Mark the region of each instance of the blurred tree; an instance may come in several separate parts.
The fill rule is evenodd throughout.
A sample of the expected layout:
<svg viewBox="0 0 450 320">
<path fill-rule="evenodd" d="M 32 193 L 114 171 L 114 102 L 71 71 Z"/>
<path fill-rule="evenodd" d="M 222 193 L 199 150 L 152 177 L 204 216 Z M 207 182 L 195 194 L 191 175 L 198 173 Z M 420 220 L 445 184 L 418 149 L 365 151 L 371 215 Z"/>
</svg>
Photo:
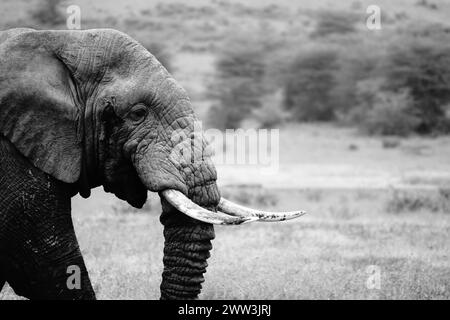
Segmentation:
<svg viewBox="0 0 450 320">
<path fill-rule="evenodd" d="M 305 53 L 297 57 L 290 66 L 289 71 L 285 78 L 285 95 L 284 102 L 285 108 L 291 112 L 296 120 L 303 121 L 329 121 L 335 119 L 335 103 L 333 100 L 332 91 L 336 84 L 335 73 L 338 68 L 338 56 L 335 51 L 324 49 L 320 49 Z"/>
<path fill-rule="evenodd" d="M 282 123 L 289 119 L 289 114 L 283 107 L 283 90 L 279 88 L 275 91 L 267 93 L 262 98 L 262 107 L 255 109 L 253 109 L 251 117 L 257 121 L 260 128 L 274 128 L 278 126 Z"/>
<path fill-rule="evenodd" d="M 357 87 L 359 82 L 368 79 L 377 79 L 378 64 L 382 59 L 376 48 L 366 45 L 360 47 L 359 43 L 351 43 L 344 47 L 339 48 L 339 67 L 335 74 L 336 83 L 330 94 L 332 96 L 335 107 L 335 112 L 341 121 L 342 115 L 346 115 L 352 112 L 352 110 L 360 104 Z"/>
<path fill-rule="evenodd" d="M 371 106 L 365 113 L 358 124 L 359 127 L 370 134 L 393 135 L 406 136 L 414 132 L 421 120 L 413 113 L 411 113 L 412 97 L 411 97 L 408 89 L 404 89 L 397 92 L 381 91 L 375 92 L 372 97 Z"/>
<path fill-rule="evenodd" d="M 238 128 L 242 120 L 251 114 L 252 110 L 261 106 L 260 100 L 264 93 L 265 84 L 264 80 L 265 74 L 265 61 L 264 56 L 265 52 L 259 48 L 244 45 L 242 46 L 233 46 L 232 49 L 225 50 L 219 58 L 217 64 L 217 70 L 218 76 L 215 82 L 211 86 L 210 97 L 218 102 L 211 109 L 209 113 L 209 121 L 212 126 L 222 129 L 229 129 Z"/>
<path fill-rule="evenodd" d="M 410 111 L 421 120 L 416 130 L 420 133 L 431 133 L 435 131 L 448 131 L 448 121 L 446 118 L 445 105 L 450 102 L 450 47 L 449 42 L 433 41 L 429 39 L 422 41 L 415 40 L 415 41 L 392 50 L 386 72 L 388 81 L 387 86 L 393 90 L 404 88 L 409 88 L 413 101 Z"/>
</svg>

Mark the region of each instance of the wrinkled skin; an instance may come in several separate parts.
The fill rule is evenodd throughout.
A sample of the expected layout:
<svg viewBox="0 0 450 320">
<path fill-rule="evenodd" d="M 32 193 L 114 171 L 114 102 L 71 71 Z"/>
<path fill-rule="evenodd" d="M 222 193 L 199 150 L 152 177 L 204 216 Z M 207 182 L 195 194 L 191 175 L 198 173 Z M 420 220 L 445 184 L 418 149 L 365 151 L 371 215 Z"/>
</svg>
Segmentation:
<svg viewBox="0 0 450 320">
<path fill-rule="evenodd" d="M 190 145 L 196 119 L 187 95 L 161 64 L 144 48 L 130 37 L 113 30 L 63 31 L 36 31 L 27 28 L 0 32 L 0 204 L 0 288 L 6 280 L 17 293 L 29 298 L 46 299 L 87 299 L 95 297 L 74 233 L 70 213 L 70 198 L 79 192 L 84 198 L 90 196 L 90 189 L 102 185 L 105 189 L 139 209 L 146 202 L 147 191 L 160 192 L 168 188 L 179 190 L 196 203 L 206 208 L 215 209 L 220 198 L 216 183 L 216 171 L 205 152 L 206 144 L 200 135 L 200 157 L 188 162 L 176 151 L 178 146 Z M 163 212 L 160 219 L 164 226 L 165 245 L 163 279 L 161 285 L 161 299 L 195 299 L 200 292 L 214 233 L 212 225 L 193 220 L 177 211 L 162 198 Z M 80 290 L 67 290 L 67 268 L 70 264 L 80 266 L 83 283 Z"/>
</svg>

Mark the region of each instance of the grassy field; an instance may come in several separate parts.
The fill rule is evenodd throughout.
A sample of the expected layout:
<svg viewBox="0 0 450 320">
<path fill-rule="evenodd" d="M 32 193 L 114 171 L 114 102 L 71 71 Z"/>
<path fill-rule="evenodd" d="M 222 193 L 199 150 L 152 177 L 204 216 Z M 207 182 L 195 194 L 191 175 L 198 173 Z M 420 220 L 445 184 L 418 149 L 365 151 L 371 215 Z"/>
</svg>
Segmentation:
<svg viewBox="0 0 450 320">
<path fill-rule="evenodd" d="M 376 190 L 263 190 L 257 191 L 270 194 L 271 199 L 284 205 L 280 207 L 299 207 L 308 209 L 309 214 L 298 221 L 276 224 L 256 224 L 237 227 L 216 227 L 217 234 L 201 299 L 446 299 L 450 298 L 450 284 L 449 255 L 450 213 L 419 206 L 413 210 L 387 212 L 388 205 L 392 200 L 391 192 Z M 73 213 L 79 239 L 95 290 L 99 299 L 158 299 L 160 277 L 162 269 L 162 228 L 159 223 L 156 210 L 140 213 L 130 213 L 127 209 L 109 212 L 98 211 Z M 370 265 L 380 269 L 380 289 L 371 289 L 367 287 Z M 8 288 L 0 294 L 1 299 L 16 298 Z M 255 202 L 264 207 L 256 195 Z M 255 190 L 246 190 L 251 194 L 255 194 Z M 415 197 L 413 192 L 408 197 Z"/>
<path fill-rule="evenodd" d="M 216 227 L 216 236 L 202 295 L 202 299 L 354 299 L 450 299 L 450 180 L 443 174 L 434 179 L 424 171 L 421 176 L 412 176 L 401 184 L 383 188 L 358 186 L 363 179 L 355 179 L 355 175 L 369 173 L 375 159 L 390 158 L 392 163 L 404 163 L 406 168 L 419 168 L 431 161 L 437 164 L 428 172 L 448 172 L 440 148 L 447 138 L 429 139 L 404 139 L 393 149 L 383 149 L 381 141 L 359 137 L 357 141 L 358 150 L 350 150 L 346 147 L 352 136 L 351 131 L 330 127 L 315 128 L 298 126 L 296 136 L 302 136 L 305 146 L 316 141 L 318 149 L 308 149 L 310 157 L 305 156 L 298 162 L 299 178 L 317 182 L 315 187 L 293 187 L 287 183 L 296 179 L 293 175 L 283 187 L 272 188 L 266 178 L 253 185 L 220 183 L 224 195 L 240 203 L 256 207 L 281 210 L 304 209 L 309 213 L 297 221 L 271 224 L 259 223 L 233 227 Z M 159 297 L 159 284 L 161 279 L 163 242 L 162 227 L 158 220 L 160 209 L 157 195 L 151 195 L 147 210 L 137 211 L 100 190 L 96 190 L 90 199 L 75 198 L 73 202 L 73 218 L 80 243 L 94 287 L 99 299 L 155 299 Z M 359 163 L 360 171 L 342 170 L 335 187 L 322 178 L 317 180 L 316 171 L 308 171 L 310 164 L 321 153 L 334 155 L 315 165 L 327 170 L 335 159 L 346 159 L 349 165 Z M 380 289 L 367 289 L 371 265 L 380 271 Z M 284 151 L 279 175 L 285 176 L 284 168 L 295 158 L 294 147 Z M 0 293 L 0 299 L 16 298 L 9 288 Z M 409 148 L 427 145 L 426 153 L 411 153 Z M 388 163 L 378 169 L 404 176 L 395 169 L 389 168 Z M 282 139 L 295 128 L 284 128 L 280 135 Z M 320 138 L 315 131 L 328 132 Z M 343 189 L 346 181 L 352 186 Z"/>
</svg>

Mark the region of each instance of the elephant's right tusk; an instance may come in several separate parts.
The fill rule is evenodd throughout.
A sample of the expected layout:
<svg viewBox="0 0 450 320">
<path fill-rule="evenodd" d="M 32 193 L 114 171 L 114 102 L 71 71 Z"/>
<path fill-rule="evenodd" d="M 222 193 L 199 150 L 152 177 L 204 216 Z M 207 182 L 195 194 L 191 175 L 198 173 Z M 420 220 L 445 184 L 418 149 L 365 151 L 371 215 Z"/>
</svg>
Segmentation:
<svg viewBox="0 0 450 320">
<path fill-rule="evenodd" d="M 174 207 L 179 211 L 197 220 L 212 224 L 225 225 L 236 225 L 254 221 L 259 219 L 256 217 L 240 217 L 230 216 L 226 214 L 220 212 L 216 212 L 210 211 L 199 206 L 193 202 L 182 193 L 179 191 L 172 189 L 167 189 L 161 192 L 165 199 Z"/>
<path fill-rule="evenodd" d="M 271 222 L 281 221 L 293 219 L 303 216 L 307 212 L 303 211 L 279 212 L 270 212 L 253 209 L 242 206 L 225 199 L 221 198 L 218 209 L 223 212 L 230 215 L 240 217 L 255 217 L 258 221 Z"/>
</svg>

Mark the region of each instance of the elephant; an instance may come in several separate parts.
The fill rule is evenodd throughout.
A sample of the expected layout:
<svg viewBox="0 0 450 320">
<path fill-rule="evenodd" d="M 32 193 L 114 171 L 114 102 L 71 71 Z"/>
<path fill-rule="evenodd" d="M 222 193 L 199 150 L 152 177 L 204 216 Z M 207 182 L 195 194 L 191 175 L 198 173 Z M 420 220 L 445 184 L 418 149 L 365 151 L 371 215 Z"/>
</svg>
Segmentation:
<svg viewBox="0 0 450 320">
<path fill-rule="evenodd" d="M 0 289 L 7 282 L 18 295 L 31 299 L 96 299 L 76 237 L 71 216 L 71 198 L 78 194 L 85 198 L 89 197 L 92 189 L 100 186 L 137 209 L 145 205 L 148 191 L 158 193 L 162 206 L 160 221 L 164 228 L 164 248 L 162 281 L 160 287 L 160 299 L 197 299 L 200 293 L 214 236 L 213 224 L 234 225 L 256 221 L 279 221 L 300 217 L 304 212 L 266 212 L 244 207 L 221 197 L 217 184 L 217 173 L 208 150 L 208 142 L 203 133 L 195 131 L 196 116 L 187 93 L 151 53 L 135 40 L 122 32 L 110 29 L 72 30 L 39 30 L 21 28 L 0 31 Z M 75 288 L 68 285 L 68 270 L 75 266 L 79 270 L 80 284 Z M 186 158 L 186 152 L 197 156 Z"/>
</svg>

